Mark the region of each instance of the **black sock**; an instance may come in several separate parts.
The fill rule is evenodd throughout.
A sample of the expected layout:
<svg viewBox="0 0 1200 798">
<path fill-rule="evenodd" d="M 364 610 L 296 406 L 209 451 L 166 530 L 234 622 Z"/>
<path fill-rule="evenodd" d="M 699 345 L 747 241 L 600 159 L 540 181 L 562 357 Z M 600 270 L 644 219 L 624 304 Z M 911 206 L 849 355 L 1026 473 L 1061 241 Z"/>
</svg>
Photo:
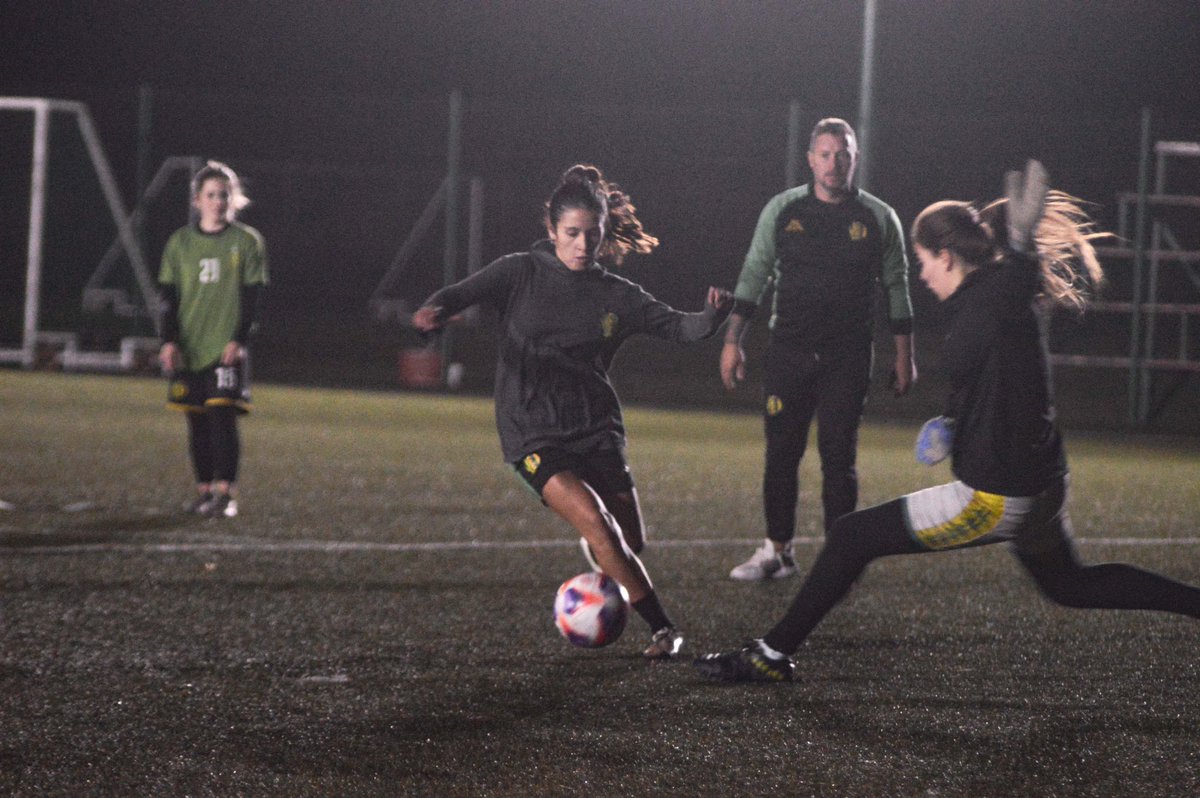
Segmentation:
<svg viewBox="0 0 1200 798">
<path fill-rule="evenodd" d="M 674 626 L 661 606 L 655 592 L 651 592 L 641 599 L 632 603 L 632 606 L 651 628 L 653 633 L 665 627 Z"/>
</svg>

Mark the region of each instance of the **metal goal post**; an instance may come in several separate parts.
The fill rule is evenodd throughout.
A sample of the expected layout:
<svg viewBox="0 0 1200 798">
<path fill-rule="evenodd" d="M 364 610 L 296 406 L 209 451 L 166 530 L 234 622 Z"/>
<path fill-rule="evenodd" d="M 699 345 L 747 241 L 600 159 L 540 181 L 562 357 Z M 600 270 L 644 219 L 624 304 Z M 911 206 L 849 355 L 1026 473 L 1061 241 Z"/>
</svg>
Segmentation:
<svg viewBox="0 0 1200 798">
<path fill-rule="evenodd" d="M 68 115 L 75 120 L 103 193 L 108 210 L 117 229 L 119 240 L 130 262 L 143 301 L 148 310 L 157 307 L 156 292 L 130 216 L 125 207 L 87 106 L 81 102 L 44 98 L 0 97 L 0 111 L 33 114 L 33 137 L 31 157 L 31 182 L 29 208 L 29 231 L 26 256 L 26 274 L 22 337 L 18 347 L 7 346 L 0 340 L 0 363 L 19 363 L 27 369 L 36 364 L 40 331 L 39 326 L 48 163 L 51 156 L 49 145 L 51 117 L 56 113 Z M 149 313 L 157 329 L 159 322 L 156 313 Z"/>
</svg>

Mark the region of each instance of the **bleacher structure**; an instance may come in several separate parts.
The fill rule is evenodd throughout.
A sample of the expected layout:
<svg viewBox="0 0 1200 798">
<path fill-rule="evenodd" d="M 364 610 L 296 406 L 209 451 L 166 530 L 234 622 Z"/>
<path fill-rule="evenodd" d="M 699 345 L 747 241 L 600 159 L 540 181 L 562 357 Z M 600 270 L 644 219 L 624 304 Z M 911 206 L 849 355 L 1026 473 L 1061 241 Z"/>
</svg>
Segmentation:
<svg viewBox="0 0 1200 798">
<path fill-rule="evenodd" d="M 1186 221 L 1200 222 L 1200 195 L 1168 192 L 1168 170 L 1173 160 L 1200 159 L 1200 142 L 1159 141 L 1150 146 L 1148 119 L 1144 119 L 1138 191 L 1119 194 L 1117 200 L 1118 220 L 1116 233 L 1120 246 L 1097 246 L 1097 253 L 1110 276 L 1127 270 L 1128 297 L 1097 300 L 1090 304 L 1087 312 L 1128 317 L 1128 354 L 1116 355 L 1053 353 L 1050 359 L 1054 365 L 1122 369 L 1128 371 L 1128 422 L 1137 427 L 1147 426 L 1161 409 L 1154 392 L 1156 378 L 1172 374 L 1181 379 L 1200 372 L 1200 361 L 1190 329 L 1190 319 L 1200 315 L 1200 301 L 1189 302 L 1165 296 L 1161 279 L 1166 269 L 1178 270 L 1200 297 L 1200 249 L 1186 249 L 1168 217 L 1183 208 Z M 1149 164 L 1152 150 L 1155 163 L 1153 188 L 1150 184 Z M 1177 296 L 1182 280 L 1173 280 Z"/>
</svg>

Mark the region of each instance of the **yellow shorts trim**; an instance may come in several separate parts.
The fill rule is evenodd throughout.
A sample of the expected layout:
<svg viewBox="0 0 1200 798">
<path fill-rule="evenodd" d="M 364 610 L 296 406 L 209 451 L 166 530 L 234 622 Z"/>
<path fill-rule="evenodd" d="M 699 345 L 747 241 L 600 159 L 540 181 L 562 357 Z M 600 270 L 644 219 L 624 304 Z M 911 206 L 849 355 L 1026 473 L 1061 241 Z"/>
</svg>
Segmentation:
<svg viewBox="0 0 1200 798">
<path fill-rule="evenodd" d="M 971 492 L 965 503 L 959 502 L 957 507 L 943 503 L 938 511 L 925 514 L 924 526 L 913 522 L 917 514 L 910 509 L 908 514 L 911 526 L 911 533 L 915 540 L 927 548 L 936 550 L 960 547 L 976 543 L 997 531 L 1003 519 L 1005 510 L 1005 497 L 976 490 Z M 910 503 L 919 503 L 925 491 L 906 497 Z M 938 515 L 946 520 L 936 521 Z"/>
</svg>

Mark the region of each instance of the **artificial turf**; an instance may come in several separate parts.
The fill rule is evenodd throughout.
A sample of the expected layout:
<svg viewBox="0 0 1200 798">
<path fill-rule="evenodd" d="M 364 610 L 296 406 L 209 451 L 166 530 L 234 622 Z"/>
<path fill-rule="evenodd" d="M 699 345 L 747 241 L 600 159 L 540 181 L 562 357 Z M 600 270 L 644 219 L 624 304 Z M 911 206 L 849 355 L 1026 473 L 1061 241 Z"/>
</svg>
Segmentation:
<svg viewBox="0 0 1200 798">
<path fill-rule="evenodd" d="M 1200 673 L 1196 621 L 1161 614 L 1072 611 L 1047 604 L 1003 547 L 878 561 L 800 651 L 795 685 L 727 687 L 702 682 L 686 662 L 647 666 L 638 655 L 647 633 L 636 617 L 616 644 L 593 652 L 570 647 L 552 627 L 551 606 L 558 583 L 585 568 L 568 528 L 534 500 L 500 461 L 488 400 L 471 398 L 258 386 L 243 432 L 242 515 L 230 520 L 195 519 L 178 511 L 190 491 L 182 419 L 163 408 L 163 385 L 155 379 L 0 372 L 0 524 L 0 793 L 16 795 L 584 795 L 1143 796 L 1200 794 Z M 692 654 L 733 646 L 764 631 L 789 602 L 798 581 L 743 585 L 725 577 L 760 539 L 761 422 L 753 415 L 628 409 L 631 460 L 651 540 L 643 557 Z M 1121 559 L 1200 584 L 1200 445 L 1196 440 L 1068 433 L 1074 483 L 1070 507 L 1085 560 Z M 949 470 L 914 465 L 909 424 L 868 423 L 859 455 L 863 505 L 946 480 Z M 819 541 L 817 466 L 807 457 L 802 473 L 800 565 L 811 563 Z"/>
</svg>

